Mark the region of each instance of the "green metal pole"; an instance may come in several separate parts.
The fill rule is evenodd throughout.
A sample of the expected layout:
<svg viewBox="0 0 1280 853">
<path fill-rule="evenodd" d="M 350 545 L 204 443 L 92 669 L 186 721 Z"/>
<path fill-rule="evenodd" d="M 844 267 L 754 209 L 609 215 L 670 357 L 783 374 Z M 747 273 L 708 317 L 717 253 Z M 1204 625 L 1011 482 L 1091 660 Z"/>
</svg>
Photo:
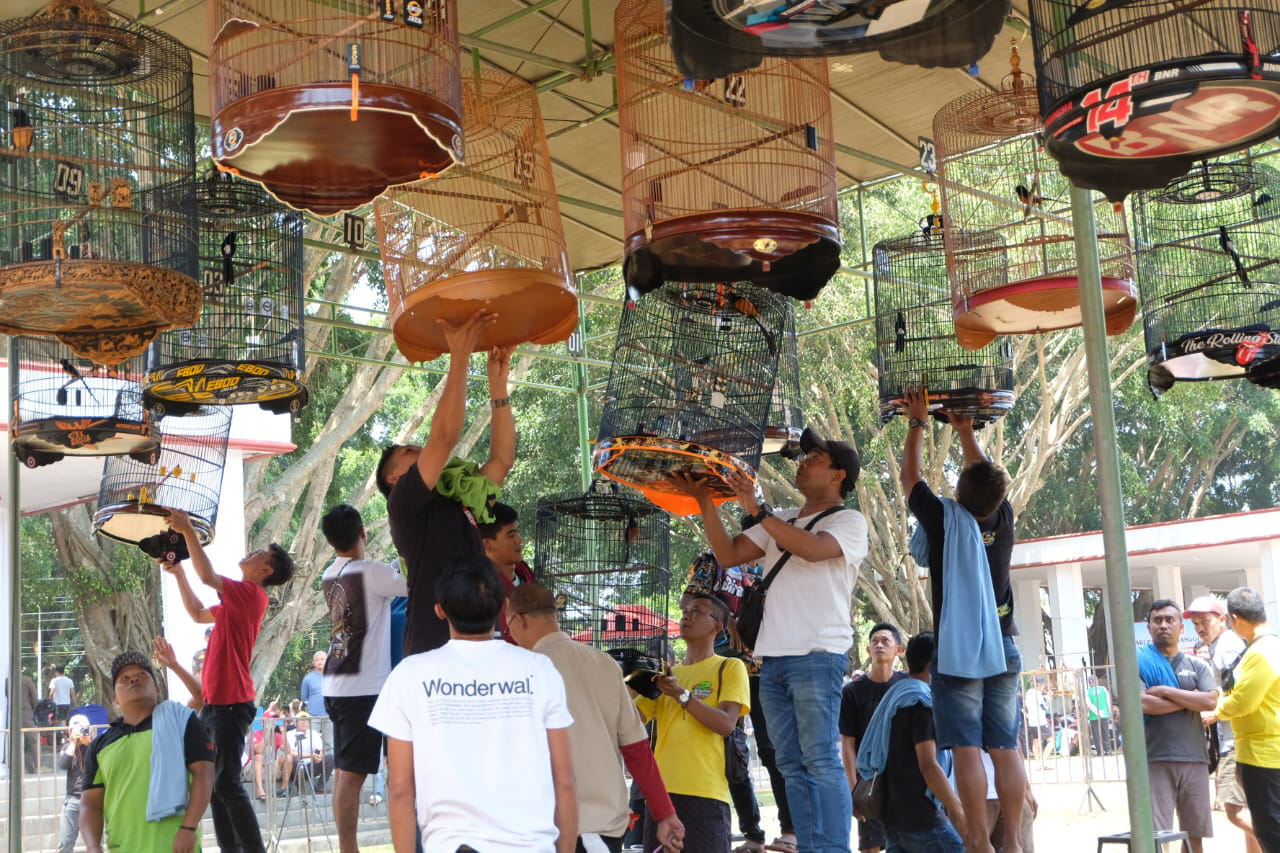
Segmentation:
<svg viewBox="0 0 1280 853">
<path fill-rule="evenodd" d="M 574 362 L 572 366 L 575 386 L 581 485 L 584 492 L 591 486 L 593 470 L 591 456 L 589 414 L 587 394 L 588 382 L 588 367 L 579 360 Z M 576 332 L 582 352 L 576 355 L 584 355 L 587 329 L 586 323 L 585 302 L 579 297 L 578 304 L 579 323 Z"/>
<path fill-rule="evenodd" d="M 585 67 L 588 78 L 594 78 L 597 72 L 593 38 L 590 4 L 591 0 L 582 0 L 583 29 L 585 57 Z"/>
<path fill-rule="evenodd" d="M 1114 650 L 1122 735 L 1130 829 L 1130 850 L 1136 853 L 1155 853 L 1150 793 L 1132 610 L 1131 591 L 1110 370 L 1092 192 L 1071 186 L 1072 219 L 1079 272 L 1079 287 L 1097 470 L 1097 489 L 1101 509 L 1106 575 L 1106 593 L 1111 615 L 1108 625 Z"/>
<path fill-rule="evenodd" d="M 9 850 L 13 853 L 21 853 L 23 838 L 23 802 L 24 738 L 21 731 L 22 683 L 21 674 L 21 603 L 19 535 L 20 531 L 19 462 L 11 453 L 8 462 L 8 534 L 7 567 L 10 585 L 9 635 L 10 651 L 8 679 L 9 689 L 7 722 L 8 726 L 8 806 Z M 8 411 L 14 414 L 18 380 L 18 364 L 16 338 L 12 335 L 8 337 L 7 366 L 10 393 Z"/>
</svg>

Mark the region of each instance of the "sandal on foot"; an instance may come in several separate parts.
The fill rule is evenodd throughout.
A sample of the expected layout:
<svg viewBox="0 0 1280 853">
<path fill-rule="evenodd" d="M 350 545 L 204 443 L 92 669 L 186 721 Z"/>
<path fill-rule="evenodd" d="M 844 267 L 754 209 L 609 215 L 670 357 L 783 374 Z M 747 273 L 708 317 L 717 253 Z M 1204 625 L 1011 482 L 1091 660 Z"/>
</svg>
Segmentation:
<svg viewBox="0 0 1280 853">
<path fill-rule="evenodd" d="M 741 845 L 733 850 L 732 853 L 762 853 L 766 849 L 761 842 L 757 842 L 749 840 L 745 840 Z"/>
<path fill-rule="evenodd" d="M 798 848 L 795 842 L 779 837 L 771 843 L 762 848 L 767 851 L 779 851 L 779 853 L 798 853 Z"/>
</svg>

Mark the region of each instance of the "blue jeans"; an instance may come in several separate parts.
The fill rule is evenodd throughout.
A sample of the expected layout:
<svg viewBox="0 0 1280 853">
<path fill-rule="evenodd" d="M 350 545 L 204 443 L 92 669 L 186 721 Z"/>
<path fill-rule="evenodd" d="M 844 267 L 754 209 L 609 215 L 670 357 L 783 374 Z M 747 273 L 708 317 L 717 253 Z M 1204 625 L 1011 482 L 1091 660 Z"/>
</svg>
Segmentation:
<svg viewBox="0 0 1280 853">
<path fill-rule="evenodd" d="M 852 802 L 838 750 L 838 719 L 842 682 L 848 668 L 847 655 L 815 652 L 804 655 L 765 658 L 760 669 L 760 697 L 779 770 L 785 780 L 786 792 L 799 849 L 807 853 L 849 853 L 852 824 Z"/>
<path fill-rule="evenodd" d="M 964 844 L 957 832 L 949 822 L 944 822 L 938 827 L 927 830 L 911 832 L 887 830 L 887 842 L 884 853 L 962 853 L 965 849 Z"/>
</svg>

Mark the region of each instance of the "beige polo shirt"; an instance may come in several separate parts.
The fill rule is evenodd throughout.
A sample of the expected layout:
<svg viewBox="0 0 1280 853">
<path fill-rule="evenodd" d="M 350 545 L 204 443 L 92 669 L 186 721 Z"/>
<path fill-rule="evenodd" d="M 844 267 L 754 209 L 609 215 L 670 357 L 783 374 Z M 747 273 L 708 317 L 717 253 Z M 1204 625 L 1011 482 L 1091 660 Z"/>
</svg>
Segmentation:
<svg viewBox="0 0 1280 853">
<path fill-rule="evenodd" d="M 629 819 L 629 792 L 624 777 L 624 767 L 619 747 L 647 739 L 646 730 L 624 682 L 620 666 L 605 653 L 573 640 L 563 632 L 558 631 L 540 638 L 533 650 L 549 657 L 565 683 L 569 710 L 574 721 L 570 728 L 579 810 L 579 834 L 594 833 L 616 837 L 625 834 Z"/>
</svg>

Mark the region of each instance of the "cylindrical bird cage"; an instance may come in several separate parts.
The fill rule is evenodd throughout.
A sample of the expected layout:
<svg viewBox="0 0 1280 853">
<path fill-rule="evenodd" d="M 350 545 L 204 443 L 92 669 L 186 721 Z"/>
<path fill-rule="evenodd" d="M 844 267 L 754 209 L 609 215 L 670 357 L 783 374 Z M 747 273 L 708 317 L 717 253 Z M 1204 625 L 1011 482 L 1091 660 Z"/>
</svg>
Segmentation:
<svg viewBox="0 0 1280 853">
<path fill-rule="evenodd" d="M 1046 147 L 1075 185 L 1100 190 L 1116 202 L 1132 191 L 1158 188 L 1188 171 L 1194 161 L 1242 149 L 1276 134 L 1280 124 L 1280 67 L 1273 60 L 1280 47 L 1280 2 L 1243 3 L 1213 0 L 1174 4 L 1151 0 L 1090 2 L 1077 0 L 1029 0 Z"/>
<path fill-rule="evenodd" d="M 933 129 L 938 161 L 946 252 L 957 338 L 963 347 L 980 350 L 1001 334 L 1033 333 L 1079 326 L 1081 320 L 1077 262 L 1070 213 L 1069 186 L 1039 145 L 1036 93 L 1028 77 L 1019 71 L 1015 52 L 1013 72 L 998 91 L 976 91 L 948 103 L 935 115 Z M 1099 197 L 1094 205 L 1103 297 L 1109 335 L 1122 332 L 1134 321 L 1137 305 L 1129 240 L 1123 213 Z M 999 240 L 978 237 L 984 231 L 997 231 Z"/>
<path fill-rule="evenodd" d="M 81 358 L 52 338 L 15 337 L 16 367 L 9 372 L 14 410 L 9 426 L 10 445 L 15 457 L 31 468 L 53 463 L 67 456 L 97 456 L 126 455 L 140 462 L 156 462 L 159 455 L 160 431 L 143 407 L 140 386 L 141 359 L 131 359 L 117 366 L 103 366 Z"/>
<path fill-rule="evenodd" d="M 1135 230 L 1139 243 L 1138 261 L 1150 386 L 1157 396 L 1176 380 L 1202 380 L 1244 377 L 1280 354 L 1280 176 L 1274 169 L 1258 163 L 1201 164 L 1163 189 L 1136 194 L 1133 201 Z"/>
<path fill-rule="evenodd" d="M 187 512 L 202 543 L 213 539 L 233 408 L 226 406 L 204 406 L 184 416 L 169 416 L 161 419 L 162 436 L 159 459 L 152 465 L 125 457 L 113 457 L 106 460 L 93 522 L 96 532 L 121 542 L 134 543 L 162 532 L 168 527 L 168 511 L 177 509 Z"/>
<path fill-rule="evenodd" d="M 161 329 L 192 324 L 200 310 L 200 289 L 195 281 L 196 235 L 193 192 L 194 132 L 190 52 L 173 37 L 118 17 L 92 0 L 55 0 L 30 17 L 0 22 L 0 332 L 55 336 L 80 356 L 98 364 L 115 365 L 141 353 Z"/>
<path fill-rule="evenodd" d="M 306 402 L 302 217 L 270 197 L 259 185 L 213 171 L 198 187 L 200 226 L 200 261 L 205 292 L 203 312 L 196 327 L 160 335 L 147 352 L 144 390 L 148 407 L 159 413 L 182 413 L 207 405 L 255 403 L 272 412 L 297 412 Z"/>
<path fill-rule="evenodd" d="M 799 442 L 805 425 L 800 384 L 798 352 L 798 338 L 796 334 L 794 304 L 784 300 L 783 305 L 785 313 L 782 330 L 779 335 L 779 363 L 770 406 L 770 412 L 765 425 L 762 454 L 779 454 L 785 458 L 798 458 L 801 454 Z"/>
<path fill-rule="evenodd" d="M 754 479 L 764 439 L 785 331 L 785 298 L 747 283 L 719 284 L 672 284 L 624 307 L 617 336 L 603 414 L 593 458 L 596 469 L 605 476 L 641 491 L 659 507 L 687 516 L 698 512 L 696 501 L 675 491 L 665 478 L 679 471 L 706 479 L 717 503 L 734 498 L 725 476 L 733 470 Z"/>
<path fill-rule="evenodd" d="M 675 66 L 667 39 L 663 0 L 622 0 L 615 13 L 615 27 L 625 240 L 624 277 L 634 296 L 651 291 L 666 281 L 749 281 L 799 299 L 812 299 L 838 269 L 840 245 L 830 96 L 826 63 L 820 59 L 765 59 L 757 69 L 714 81 L 686 81 Z"/>
<path fill-rule="evenodd" d="M 614 653 L 625 667 L 636 664 L 636 654 L 663 661 L 668 637 L 678 630 L 678 624 L 667 616 L 670 584 L 669 551 L 669 516 L 640 497 L 620 492 L 616 485 L 598 480 L 588 492 L 545 497 L 537 503 L 534 571 L 537 578 L 556 598 L 561 628 L 575 640 Z"/>
<path fill-rule="evenodd" d="M 528 82 L 498 69 L 467 75 L 463 82 L 467 160 L 437 179 L 394 189 L 374 203 L 396 344 L 409 361 L 429 361 L 448 349 L 438 318 L 458 323 L 482 308 L 496 312 L 500 319 L 486 334 L 482 347 L 529 342 L 542 344 L 566 340 L 578 322 L 577 307 L 545 133 L 534 88 Z"/>
<path fill-rule="evenodd" d="M 1015 379 L 1008 338 L 995 341 L 974 352 L 961 347 L 956 340 L 942 235 L 935 231 L 881 241 L 874 247 L 876 358 L 879 377 L 880 412 L 882 423 L 905 411 L 898 402 L 911 385 L 926 388 L 932 415 L 945 422 L 945 410 L 973 417 L 975 429 L 999 419 L 1013 406 Z M 994 232 L 977 235 L 954 235 L 956 244 L 989 251 L 989 257 L 998 257 Z"/>
<path fill-rule="evenodd" d="M 440 174 L 463 158 L 456 0 L 424 0 L 404 3 L 339 0 L 211 0 L 209 14 L 212 36 L 210 75 L 213 157 L 221 166 L 263 183 L 275 196 L 289 205 L 326 215 L 366 204 L 389 187 Z"/>
</svg>

